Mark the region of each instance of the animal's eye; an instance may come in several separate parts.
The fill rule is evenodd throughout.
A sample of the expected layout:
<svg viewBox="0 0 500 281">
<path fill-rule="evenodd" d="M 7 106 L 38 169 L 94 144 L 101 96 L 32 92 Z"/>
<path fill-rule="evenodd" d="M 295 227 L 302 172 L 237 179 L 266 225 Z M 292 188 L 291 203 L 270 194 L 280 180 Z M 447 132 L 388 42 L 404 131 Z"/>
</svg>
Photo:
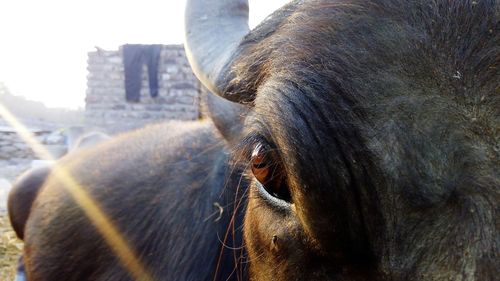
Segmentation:
<svg viewBox="0 0 500 281">
<path fill-rule="evenodd" d="M 256 179 L 263 187 L 268 194 L 279 199 L 289 202 L 292 201 L 288 187 L 285 182 L 282 167 L 279 162 L 273 151 L 272 151 L 267 147 L 259 143 L 255 147 L 251 156 L 251 166 L 252 172 Z"/>
</svg>

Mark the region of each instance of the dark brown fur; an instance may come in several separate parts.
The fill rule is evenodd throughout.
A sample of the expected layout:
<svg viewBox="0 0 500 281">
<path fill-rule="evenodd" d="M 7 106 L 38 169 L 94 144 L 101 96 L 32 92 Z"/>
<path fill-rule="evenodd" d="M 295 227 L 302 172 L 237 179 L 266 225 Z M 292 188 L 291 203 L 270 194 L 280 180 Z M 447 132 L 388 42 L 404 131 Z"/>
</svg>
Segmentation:
<svg viewBox="0 0 500 281">
<path fill-rule="evenodd" d="M 33 202 L 37 196 L 40 189 L 44 183 L 51 170 L 51 165 L 47 165 L 37 168 L 31 169 L 21 175 L 13 185 L 13 189 L 9 192 L 8 203 L 8 213 L 11 224 L 16 234 L 20 239 L 24 239 L 24 232 L 25 224 L 31 211 L 31 209 Z"/>
<path fill-rule="evenodd" d="M 295 208 L 284 209 L 265 201 L 255 187 L 251 188 L 245 222 L 245 239 L 251 262 L 251 275 L 254 280 L 493 280 L 499 276 L 499 209 L 500 203 L 499 144 L 499 4 L 495 1 L 323 1 L 293 2 L 281 12 L 284 18 L 274 17 L 259 27 L 242 44 L 241 57 L 232 69 L 227 90 L 245 99 L 253 108 L 246 122 L 247 139 L 257 139 L 278 150 L 285 169 Z M 278 248 L 272 241 L 281 241 Z"/>
<path fill-rule="evenodd" d="M 494 280 L 500 275 L 499 220 L 500 193 L 499 158 L 499 4 L 495 1 L 325 1 L 294 1 L 275 14 L 245 38 L 228 75 L 227 96 L 244 97 L 245 109 L 231 111 L 245 114 L 244 118 L 213 117 L 216 125 L 229 142 L 223 143 L 214 135 L 215 127 L 208 125 L 192 125 L 188 128 L 158 127 L 123 137 L 112 144 L 61 161 L 95 197 L 117 223 L 147 266 L 159 280 L 210 280 L 219 264 L 222 271 L 234 269 L 234 256 L 219 260 L 220 237 L 230 225 L 230 216 L 215 224 L 203 221 L 213 212 L 212 203 L 222 192 L 225 204 L 238 205 L 241 188 L 239 167 L 247 167 L 248 156 L 257 143 L 264 143 L 276 151 L 292 198 L 288 203 L 278 203 L 247 174 L 251 182 L 245 204 L 244 240 L 249 259 L 239 264 L 250 264 L 250 280 Z M 127 271 L 123 269 L 56 179 L 51 178 L 36 201 L 26 227 L 27 269 L 34 280 L 128 280 Z M 242 161 L 233 174 L 226 156 L 237 142 Z"/>
<path fill-rule="evenodd" d="M 116 226 L 147 271 L 156 280 L 212 280 L 241 279 L 244 274 L 244 265 L 236 267 L 241 258 L 241 214 L 246 204 L 239 199 L 245 191 L 245 182 L 238 167 L 228 165 L 228 156 L 220 139 L 214 134 L 215 128 L 208 122 L 184 122 L 175 124 L 151 126 L 136 132 L 123 135 L 96 147 L 74 152 L 56 163 L 70 174 L 92 197 Z M 24 233 L 25 242 L 24 259 L 28 280 L 133 280 L 130 272 L 119 260 L 79 206 L 67 191 L 63 180 L 52 173 L 46 180 L 33 205 Z M 223 208 L 222 214 L 218 206 Z"/>
</svg>

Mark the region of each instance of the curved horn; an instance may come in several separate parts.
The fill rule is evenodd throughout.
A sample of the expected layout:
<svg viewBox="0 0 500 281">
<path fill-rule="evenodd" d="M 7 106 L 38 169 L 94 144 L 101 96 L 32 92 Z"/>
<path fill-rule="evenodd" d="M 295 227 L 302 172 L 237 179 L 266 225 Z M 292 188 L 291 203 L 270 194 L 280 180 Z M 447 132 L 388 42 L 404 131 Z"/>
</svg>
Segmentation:
<svg viewBox="0 0 500 281">
<path fill-rule="evenodd" d="M 245 35 L 249 32 L 248 19 L 248 0 L 188 0 L 185 17 L 185 47 L 187 56 L 190 64 L 195 74 L 202 83 L 211 91 L 223 97 L 228 98 L 224 95 L 223 91 L 226 82 L 225 75 L 229 69 L 232 58 L 236 52 L 240 42 Z"/>
</svg>

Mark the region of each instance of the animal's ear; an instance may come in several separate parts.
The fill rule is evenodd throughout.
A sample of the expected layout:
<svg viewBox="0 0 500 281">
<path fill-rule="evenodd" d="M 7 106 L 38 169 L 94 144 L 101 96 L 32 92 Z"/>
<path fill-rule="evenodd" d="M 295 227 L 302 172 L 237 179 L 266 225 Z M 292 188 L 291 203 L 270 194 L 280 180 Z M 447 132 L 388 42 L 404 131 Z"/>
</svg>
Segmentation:
<svg viewBox="0 0 500 281">
<path fill-rule="evenodd" d="M 234 145 L 236 141 L 238 141 L 243 129 L 243 124 L 249 110 L 247 106 L 227 100 L 209 92 L 205 96 L 205 103 L 208 114 L 212 120 L 219 132 L 230 145 Z"/>
</svg>

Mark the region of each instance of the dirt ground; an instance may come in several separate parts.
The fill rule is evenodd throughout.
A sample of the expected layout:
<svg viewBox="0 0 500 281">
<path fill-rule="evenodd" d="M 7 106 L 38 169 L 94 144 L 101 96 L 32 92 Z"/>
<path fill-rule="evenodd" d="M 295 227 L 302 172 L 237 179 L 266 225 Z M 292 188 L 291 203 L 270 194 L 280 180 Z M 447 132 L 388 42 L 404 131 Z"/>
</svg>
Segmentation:
<svg viewBox="0 0 500 281">
<path fill-rule="evenodd" d="M 17 264 L 17 261 L 21 253 L 23 244 L 16 236 L 14 232 L 10 226 L 9 220 L 5 212 L 0 212 L 0 280 L 4 281 L 10 281 L 14 280 L 15 272 Z"/>
</svg>

